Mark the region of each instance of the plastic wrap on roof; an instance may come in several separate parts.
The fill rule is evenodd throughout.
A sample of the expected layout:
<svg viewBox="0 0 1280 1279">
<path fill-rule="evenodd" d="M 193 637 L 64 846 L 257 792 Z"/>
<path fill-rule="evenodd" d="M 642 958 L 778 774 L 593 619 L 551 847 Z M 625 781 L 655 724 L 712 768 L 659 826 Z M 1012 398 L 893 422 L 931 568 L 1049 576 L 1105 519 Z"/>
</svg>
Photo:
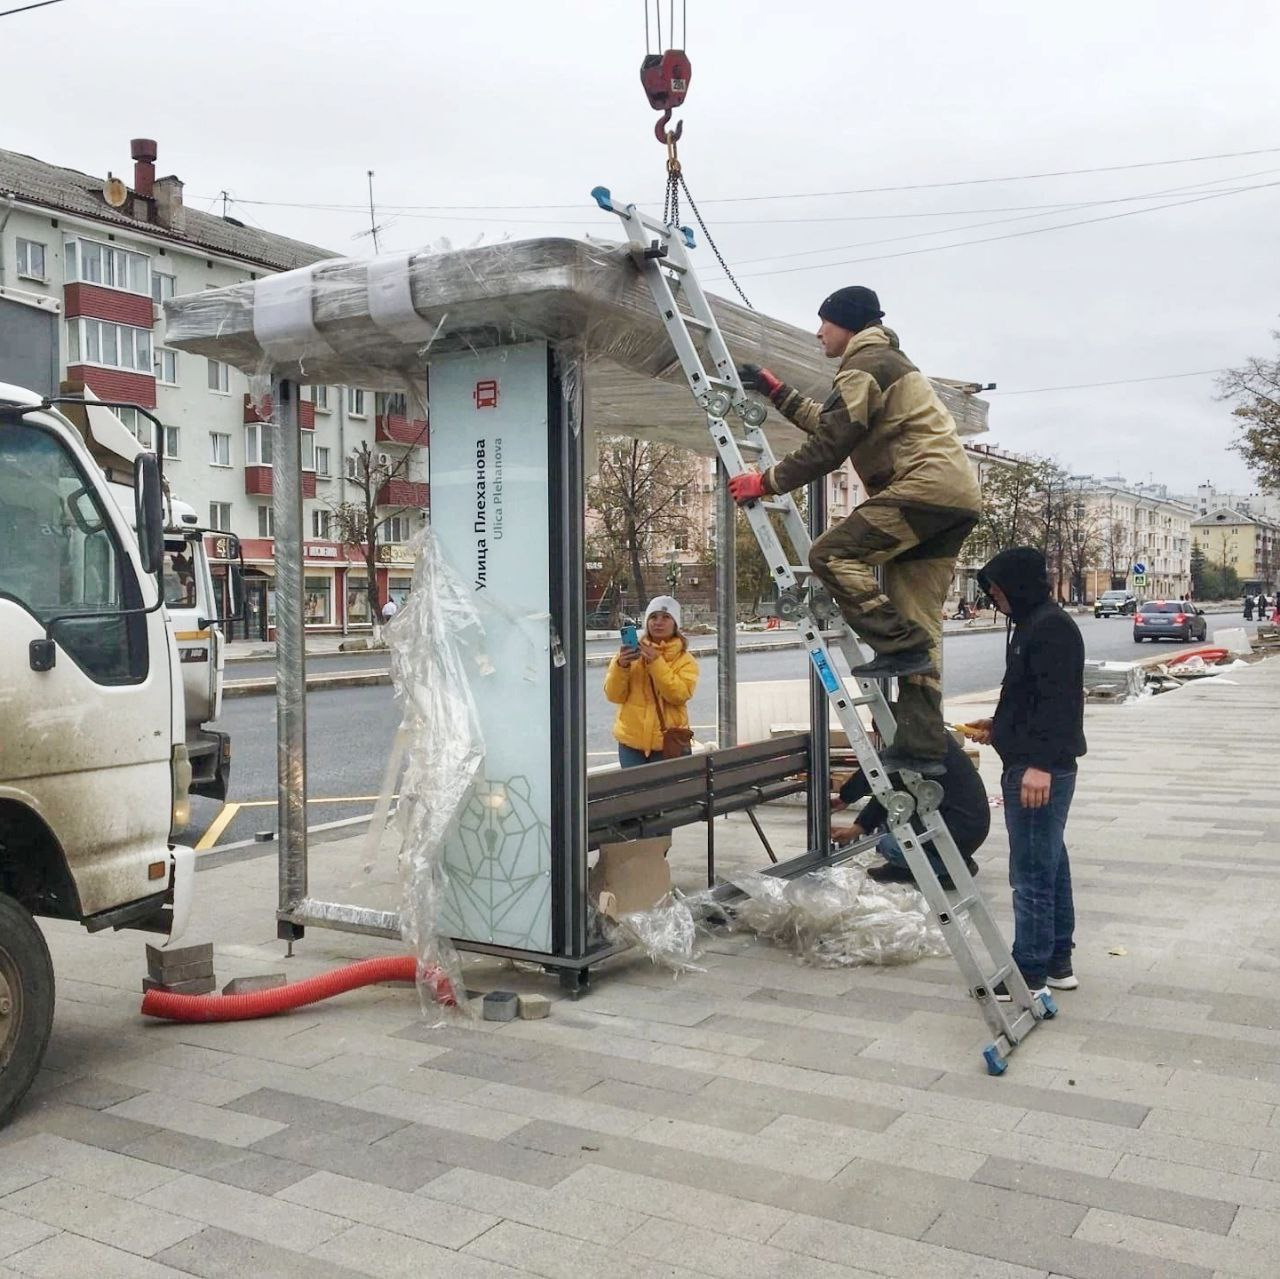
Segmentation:
<svg viewBox="0 0 1280 1279">
<path fill-rule="evenodd" d="M 652 299 L 624 245 L 562 238 L 546 238 L 439 252 L 428 250 L 368 259 L 329 259 L 288 273 L 166 301 L 166 345 L 231 363 L 252 376 L 272 374 L 301 381 L 396 389 L 421 377 L 428 355 L 543 339 L 555 345 L 565 357 L 587 361 L 585 419 L 596 433 L 650 435 L 705 452 L 711 447 Z M 734 358 L 766 364 L 786 381 L 821 400 L 829 392 L 834 365 L 822 356 L 812 332 L 713 296 L 712 306 Z M 933 382 L 965 436 L 986 431 L 987 404 L 950 384 Z M 771 410 L 768 428 L 776 448 L 786 452 L 801 440 L 800 434 Z"/>
</svg>

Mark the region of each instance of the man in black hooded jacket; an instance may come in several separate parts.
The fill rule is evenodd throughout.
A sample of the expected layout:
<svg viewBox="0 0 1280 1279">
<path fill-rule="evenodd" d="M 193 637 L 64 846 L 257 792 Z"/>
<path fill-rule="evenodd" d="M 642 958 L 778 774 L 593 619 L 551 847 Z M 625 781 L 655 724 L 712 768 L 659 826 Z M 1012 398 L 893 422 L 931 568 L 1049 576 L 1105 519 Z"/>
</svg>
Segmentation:
<svg viewBox="0 0 1280 1279">
<path fill-rule="evenodd" d="M 1003 764 L 1002 789 L 1010 849 L 1010 873 L 1015 921 L 1013 956 L 1030 988 L 1074 989 L 1078 984 L 1072 970 L 1074 915 L 1069 862 L 1064 833 L 1076 781 L 1077 759 L 1087 751 L 1083 731 L 1083 642 L 1075 622 L 1051 598 L 1044 555 L 1033 547 L 1015 547 L 995 555 L 978 574 L 978 582 L 1013 623 L 1006 654 L 1006 672 L 994 718 L 976 724 L 981 740 L 994 745 Z"/>
</svg>

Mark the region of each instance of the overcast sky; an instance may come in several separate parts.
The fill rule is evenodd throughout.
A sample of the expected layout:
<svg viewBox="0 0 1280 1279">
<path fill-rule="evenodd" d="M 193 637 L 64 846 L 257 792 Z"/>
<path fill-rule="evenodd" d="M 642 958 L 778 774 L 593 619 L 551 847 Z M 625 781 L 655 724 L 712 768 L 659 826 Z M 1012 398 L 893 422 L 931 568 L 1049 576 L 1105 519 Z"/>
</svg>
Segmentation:
<svg viewBox="0 0 1280 1279">
<path fill-rule="evenodd" d="M 874 286 L 909 355 L 930 374 L 999 383 L 991 396 L 991 443 L 1054 457 L 1074 471 L 1250 490 L 1246 468 L 1227 448 L 1234 426 L 1208 375 L 1051 393 L 1040 388 L 1214 370 L 1276 349 L 1269 331 L 1280 326 L 1280 72 L 1280 6 L 1266 0 L 1209 5 L 1181 0 L 1077 0 L 1073 5 L 924 1 L 893 6 L 793 0 L 687 0 L 692 79 L 680 152 L 690 188 L 755 307 L 807 326 L 824 294 L 849 282 Z M 6 58 L 4 146 L 94 173 L 130 174 L 129 138 L 156 137 L 159 172 L 183 178 L 189 203 L 207 209 L 227 190 L 233 216 L 346 253 L 368 254 L 365 170 L 374 168 L 383 249 L 615 230 L 587 195 L 599 183 L 660 213 L 665 161 L 637 75 L 645 44 L 642 0 L 469 0 L 67 0 L 0 21 Z M 1096 224 L 900 256 L 885 256 L 1101 217 Z M 1143 164 L 1106 173 L 995 181 L 1020 175 Z M 728 291 L 704 249 L 704 279 L 714 291 Z M 1253 151 L 1261 154 L 1156 166 L 1155 162 Z M 1159 209 L 1223 190 L 1235 193 Z"/>
</svg>

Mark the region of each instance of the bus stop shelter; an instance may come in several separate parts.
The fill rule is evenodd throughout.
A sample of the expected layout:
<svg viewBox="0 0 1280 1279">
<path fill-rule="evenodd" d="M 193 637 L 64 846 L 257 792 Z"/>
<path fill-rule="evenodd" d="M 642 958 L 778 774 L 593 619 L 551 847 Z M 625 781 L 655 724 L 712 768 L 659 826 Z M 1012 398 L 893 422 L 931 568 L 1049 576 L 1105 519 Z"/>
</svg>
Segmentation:
<svg viewBox="0 0 1280 1279">
<path fill-rule="evenodd" d="M 807 844 L 775 869 L 789 875 L 829 862 L 827 697 L 811 677 L 809 732 L 738 745 L 736 725 L 734 507 L 722 482 L 716 500 L 718 676 L 717 749 L 708 755 L 653 764 L 627 774 L 587 774 L 585 737 L 584 517 L 586 468 L 600 436 L 632 436 L 713 454 L 705 417 L 689 393 L 654 304 L 625 245 L 570 239 L 539 239 L 459 250 L 339 260 L 166 302 L 166 344 L 235 365 L 248 375 L 260 413 L 272 420 L 277 629 L 279 932 L 292 942 L 317 925 L 411 940 L 428 956 L 427 934 L 448 935 L 460 947 L 541 963 L 574 989 L 609 949 L 588 928 L 588 851 L 608 840 L 642 837 L 701 820 L 714 840 L 713 817 L 807 788 Z M 302 484 L 298 393 L 304 384 L 335 384 L 405 393 L 413 416 L 429 420 L 431 522 L 422 539 L 408 619 L 397 618 L 396 632 L 413 638 L 394 659 L 407 710 L 385 791 L 401 768 L 403 905 L 395 912 L 314 898 L 308 887 Z M 833 372 L 809 330 L 712 298 L 717 320 L 735 358 L 764 364 L 809 395 L 825 399 Z M 958 384 L 934 383 L 965 435 L 985 430 L 985 404 Z M 801 441 L 800 433 L 773 412 L 765 428 L 779 454 Z M 815 535 L 827 526 L 821 485 L 811 489 L 807 515 Z"/>
</svg>

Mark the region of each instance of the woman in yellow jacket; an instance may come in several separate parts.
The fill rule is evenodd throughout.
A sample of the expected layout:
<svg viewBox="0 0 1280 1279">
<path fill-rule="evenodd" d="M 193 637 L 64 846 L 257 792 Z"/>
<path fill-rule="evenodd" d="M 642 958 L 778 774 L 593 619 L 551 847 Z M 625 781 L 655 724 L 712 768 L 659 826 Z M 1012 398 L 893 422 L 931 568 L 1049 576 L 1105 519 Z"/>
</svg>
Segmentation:
<svg viewBox="0 0 1280 1279">
<path fill-rule="evenodd" d="M 697 685 L 699 669 L 680 632 L 681 608 L 672 596 L 656 596 L 647 606 L 638 648 L 622 648 L 611 660 L 604 684 L 605 697 L 619 707 L 613 730 L 622 768 L 662 759 L 663 728 L 689 727 L 687 707 Z M 661 698 L 661 718 L 657 698 Z"/>
</svg>

